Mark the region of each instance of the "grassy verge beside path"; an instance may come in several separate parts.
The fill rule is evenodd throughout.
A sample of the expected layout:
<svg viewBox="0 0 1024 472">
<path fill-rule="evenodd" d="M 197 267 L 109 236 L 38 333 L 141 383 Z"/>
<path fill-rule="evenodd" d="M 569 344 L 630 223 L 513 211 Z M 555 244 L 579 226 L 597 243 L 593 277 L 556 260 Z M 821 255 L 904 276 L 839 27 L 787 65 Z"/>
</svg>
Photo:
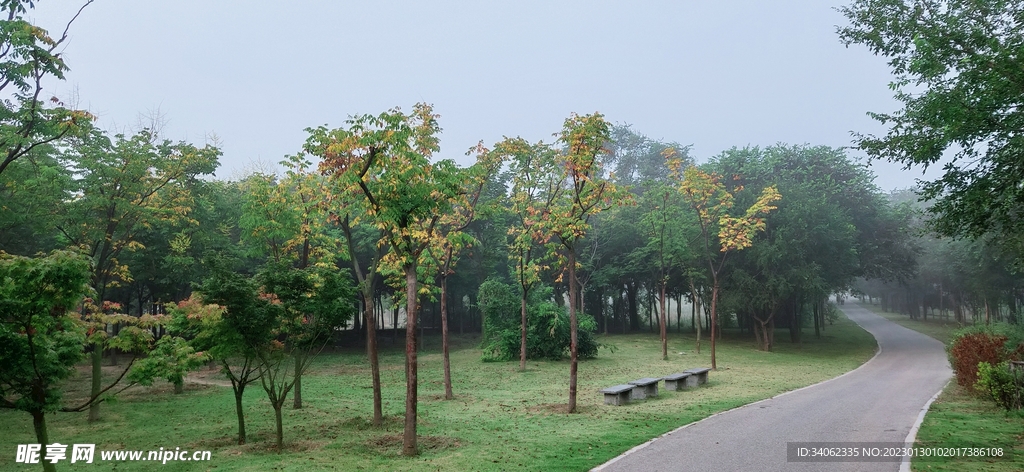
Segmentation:
<svg viewBox="0 0 1024 472">
<path fill-rule="evenodd" d="M 917 434 L 917 442 L 923 444 L 971 445 L 1016 444 L 1012 459 L 982 461 L 948 460 L 931 459 L 911 461 L 913 471 L 1019 471 L 1024 469 L 1024 417 L 1007 413 L 990 400 L 956 384 L 955 379 L 943 391 L 930 408 Z M 878 314 L 905 327 L 915 330 L 939 340 L 948 345 L 956 328 L 955 323 L 944 320 L 912 320 L 906 315 L 882 311 L 879 307 L 865 304 L 864 306 Z"/>
<path fill-rule="evenodd" d="M 236 422 L 230 388 L 207 384 L 189 383 L 184 394 L 172 395 L 169 385 L 128 390 L 118 401 L 104 406 L 103 421 L 87 424 L 85 414 L 49 414 L 50 440 L 64 444 L 95 443 L 98 449 L 146 450 L 163 448 L 213 451 L 212 461 L 201 464 L 180 462 L 163 465 L 141 462 L 117 464 L 117 469 L 174 471 L 195 470 L 587 470 L 651 438 L 709 415 L 840 375 L 864 363 L 877 350 L 873 337 L 843 317 L 819 339 L 807 335 L 803 344 L 778 343 L 775 352 L 758 352 L 750 339 L 725 339 L 718 344 L 719 371 L 710 373 L 709 385 L 686 392 L 662 392 L 657 398 L 620 407 L 605 406 L 599 389 L 643 377 L 660 376 L 711 363 L 706 345 L 698 356 L 691 334 L 670 335 L 670 360 L 662 362 L 657 335 L 639 334 L 600 337 L 602 343 L 614 345 L 616 351 L 601 350 L 598 359 L 581 362 L 579 373 L 579 414 L 566 415 L 568 362 L 528 362 L 528 372 L 517 372 L 518 363 L 482 363 L 476 337 L 459 337 L 451 358 L 456 400 L 444 402 L 441 363 L 437 338 L 430 338 L 420 358 L 419 430 L 422 455 L 410 459 L 400 455 L 405 385 L 402 346 L 387 346 L 381 358 L 384 410 L 388 420 L 382 430 L 368 425 L 372 404 L 369 370 L 359 350 L 321 356 L 303 381 L 304 410 L 284 410 L 285 450 L 281 455 L 273 452 L 273 413 L 259 385 L 250 386 L 245 396 L 249 445 L 234 445 Z M 0 410 L 0 470 L 38 470 L 38 466 L 13 465 L 17 444 L 34 443 L 30 418 L 26 413 Z M 63 463 L 61 470 L 93 469 L 97 467 Z M 81 376 L 76 385 L 88 384 Z M 108 471 L 114 464 L 99 465 Z"/>
</svg>

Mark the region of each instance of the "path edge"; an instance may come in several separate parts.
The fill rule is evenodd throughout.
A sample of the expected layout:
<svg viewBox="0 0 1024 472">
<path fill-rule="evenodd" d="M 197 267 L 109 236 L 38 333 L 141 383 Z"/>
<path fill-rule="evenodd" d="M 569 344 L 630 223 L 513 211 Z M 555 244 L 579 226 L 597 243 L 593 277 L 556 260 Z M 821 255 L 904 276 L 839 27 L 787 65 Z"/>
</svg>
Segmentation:
<svg viewBox="0 0 1024 472">
<path fill-rule="evenodd" d="M 863 368 L 876 359 L 882 352 L 882 348 L 877 339 L 868 331 L 861 326 L 864 331 L 870 333 L 875 340 L 877 348 L 874 356 L 856 368 L 832 378 L 827 379 L 816 383 L 778 394 L 774 396 L 719 412 L 664 433 L 630 449 L 606 462 L 589 470 L 592 472 L 599 472 L 623 458 L 645 448 L 654 442 L 689 427 L 723 414 L 749 407 L 781 397 L 833 381 L 851 374 Z M 938 395 L 938 392 L 926 405 L 924 410 L 920 413 L 917 421 L 911 431 L 914 436 L 928 408 Z M 904 458 L 907 463 L 907 471 L 909 471 L 909 458 Z M 901 465 L 900 472 L 905 472 Z M 875 316 L 879 315 L 872 312 Z"/>
</svg>

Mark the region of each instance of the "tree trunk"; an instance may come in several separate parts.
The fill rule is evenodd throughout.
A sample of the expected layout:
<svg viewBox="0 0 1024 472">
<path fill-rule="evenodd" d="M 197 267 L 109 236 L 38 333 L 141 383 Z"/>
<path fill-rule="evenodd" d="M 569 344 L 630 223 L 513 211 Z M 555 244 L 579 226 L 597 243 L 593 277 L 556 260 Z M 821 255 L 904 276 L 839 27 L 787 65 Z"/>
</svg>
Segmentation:
<svg viewBox="0 0 1024 472">
<path fill-rule="evenodd" d="M 821 310 L 819 308 L 820 303 L 816 301 L 813 307 L 813 313 L 814 323 L 815 337 L 820 339 L 820 325 L 819 318 Z"/>
<path fill-rule="evenodd" d="M 660 289 L 660 332 L 662 347 L 663 360 L 668 360 L 667 349 L 667 329 L 666 296 L 666 284 L 662 281 Z"/>
<path fill-rule="evenodd" d="M 273 406 L 275 411 L 276 427 L 276 442 L 277 450 L 278 454 L 282 453 L 283 449 L 283 427 L 282 412 L 283 404 L 280 402 L 274 402 Z M 282 403 L 284 400 L 282 398 Z"/>
<path fill-rule="evenodd" d="M 578 354 L 578 343 L 576 303 L 577 294 L 575 265 L 576 261 L 574 248 L 570 248 L 568 252 L 569 260 L 569 276 L 568 281 L 569 285 L 570 307 L 569 313 L 570 317 L 570 373 L 568 413 L 576 413 L 577 384 Z"/>
<path fill-rule="evenodd" d="M 94 345 L 91 358 L 92 375 L 90 397 L 95 398 L 100 393 L 102 386 L 102 349 L 100 345 Z M 94 422 L 100 420 L 100 413 L 99 409 L 100 405 L 100 401 L 95 401 L 89 406 L 88 422 Z"/>
<path fill-rule="evenodd" d="M 712 295 L 710 329 L 710 337 L 711 359 L 712 369 L 717 370 L 716 356 L 717 306 L 719 288 L 720 287 L 716 276 L 713 285 Z"/>
<path fill-rule="evenodd" d="M 406 378 L 407 384 L 403 441 L 403 454 L 407 456 L 413 456 L 418 454 L 416 431 L 417 425 L 417 356 L 416 342 L 417 306 L 417 288 L 416 267 L 414 263 L 404 266 L 404 272 L 406 279 L 407 319 L 406 338 Z"/>
<path fill-rule="evenodd" d="M 678 296 L 676 301 L 677 305 L 677 333 L 682 333 L 681 324 L 682 308 L 682 304 L 683 296 L 681 292 Z"/>
<path fill-rule="evenodd" d="M 235 400 L 236 412 L 238 423 L 238 444 L 243 446 L 246 442 L 246 435 L 244 414 L 243 403 L 244 385 L 236 385 L 236 382 L 232 381 Z"/>
<path fill-rule="evenodd" d="M 45 418 L 45 414 L 41 409 L 37 409 L 30 412 L 33 418 L 33 425 L 38 443 L 43 446 L 43 451 L 41 451 L 41 457 L 45 452 L 45 448 L 47 444 L 50 444 L 48 437 L 48 433 Z M 54 464 L 47 460 L 41 458 L 42 466 L 45 472 L 56 472 L 56 468 Z"/>
<path fill-rule="evenodd" d="M 371 368 L 373 396 L 373 425 L 379 427 L 383 425 L 382 405 L 380 376 L 375 318 L 372 312 L 372 287 L 367 286 L 363 288 L 363 298 L 364 318 L 366 322 L 367 334 L 367 354 L 370 362 Z"/>
<path fill-rule="evenodd" d="M 640 329 L 637 301 L 637 293 L 638 289 L 635 283 L 631 282 L 626 287 L 627 306 L 630 325 L 630 331 L 639 331 Z"/>
<path fill-rule="evenodd" d="M 301 354 L 296 353 L 294 356 L 295 360 L 294 373 L 294 388 L 293 409 L 301 409 L 302 407 L 301 383 L 302 373 L 302 363 L 303 359 Z"/>
<path fill-rule="evenodd" d="M 701 331 L 702 323 L 700 318 L 704 315 L 701 312 L 701 317 L 697 317 L 696 315 L 698 311 L 703 311 L 703 300 L 699 295 L 693 282 L 691 280 L 690 285 L 693 296 L 694 303 L 691 307 L 693 324 L 694 324 L 696 331 L 696 353 L 700 355 L 701 343 Z"/>
<path fill-rule="evenodd" d="M 450 400 L 454 398 L 452 384 L 450 369 L 448 330 L 447 301 L 447 276 L 442 276 L 441 286 L 440 309 L 441 314 L 442 334 L 443 368 L 444 369 L 443 378 L 445 390 L 445 399 Z"/>
<path fill-rule="evenodd" d="M 520 365 L 520 370 L 521 372 L 526 370 L 527 340 L 527 293 L 525 288 L 522 293 L 521 304 L 521 342 Z"/>
<path fill-rule="evenodd" d="M 182 394 L 184 390 L 183 386 L 184 384 L 184 379 L 178 379 L 173 382 L 174 389 L 173 390 L 174 395 L 175 394 Z"/>
</svg>

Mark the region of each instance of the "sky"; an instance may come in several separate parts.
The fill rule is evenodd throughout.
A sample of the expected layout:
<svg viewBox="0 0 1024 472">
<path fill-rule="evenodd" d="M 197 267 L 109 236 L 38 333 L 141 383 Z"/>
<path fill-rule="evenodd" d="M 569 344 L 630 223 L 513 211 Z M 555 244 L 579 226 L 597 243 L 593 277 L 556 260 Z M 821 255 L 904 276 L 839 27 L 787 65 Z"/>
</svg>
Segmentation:
<svg viewBox="0 0 1024 472">
<path fill-rule="evenodd" d="M 203 144 L 215 136 L 223 152 L 218 178 L 238 178 L 251 169 L 264 169 L 301 150 L 310 126 L 340 127 L 351 115 L 376 114 L 397 106 L 408 112 L 417 101 L 433 104 L 443 130 L 440 156 L 470 165 L 466 151 L 480 141 L 489 146 L 506 136 L 551 141 L 569 114 L 601 112 L 612 123 L 625 124 L 653 139 L 692 145 L 691 154 L 701 162 L 731 147 L 795 144 L 852 146 L 851 132 L 882 134 L 885 129 L 865 114 L 898 110 L 887 84 L 892 80 L 884 60 L 858 45 L 847 48 L 839 42 L 835 27 L 847 23 L 831 0 L 707 1 L 329 1 L 98 0 L 86 8 L 72 26 L 62 55 L 70 68 L 65 81 L 48 84 L 46 92 L 94 113 L 103 129 L 128 132 L 161 116 L 161 137 Z M 41 0 L 27 16 L 57 37 L 84 1 Z M 903 171 L 899 165 L 876 161 L 871 167 L 882 190 L 909 187 L 923 174 L 920 168 Z M 852 148 L 849 155 L 862 159 L 864 153 Z M 938 177 L 934 168 L 924 178 Z"/>
</svg>

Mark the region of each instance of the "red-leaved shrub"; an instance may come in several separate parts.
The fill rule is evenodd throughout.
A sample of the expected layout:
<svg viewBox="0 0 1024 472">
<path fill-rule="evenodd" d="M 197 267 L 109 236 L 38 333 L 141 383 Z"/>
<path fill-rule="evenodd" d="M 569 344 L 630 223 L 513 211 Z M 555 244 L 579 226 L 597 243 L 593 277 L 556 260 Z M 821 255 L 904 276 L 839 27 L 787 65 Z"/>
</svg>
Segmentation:
<svg viewBox="0 0 1024 472">
<path fill-rule="evenodd" d="M 978 376 L 978 363 L 986 362 L 992 365 L 996 365 L 1006 360 L 1007 354 L 1003 348 L 1008 338 L 1002 335 L 996 335 L 980 332 L 961 335 L 953 343 L 949 351 L 953 368 L 959 385 L 970 387 L 976 383 Z"/>
</svg>

